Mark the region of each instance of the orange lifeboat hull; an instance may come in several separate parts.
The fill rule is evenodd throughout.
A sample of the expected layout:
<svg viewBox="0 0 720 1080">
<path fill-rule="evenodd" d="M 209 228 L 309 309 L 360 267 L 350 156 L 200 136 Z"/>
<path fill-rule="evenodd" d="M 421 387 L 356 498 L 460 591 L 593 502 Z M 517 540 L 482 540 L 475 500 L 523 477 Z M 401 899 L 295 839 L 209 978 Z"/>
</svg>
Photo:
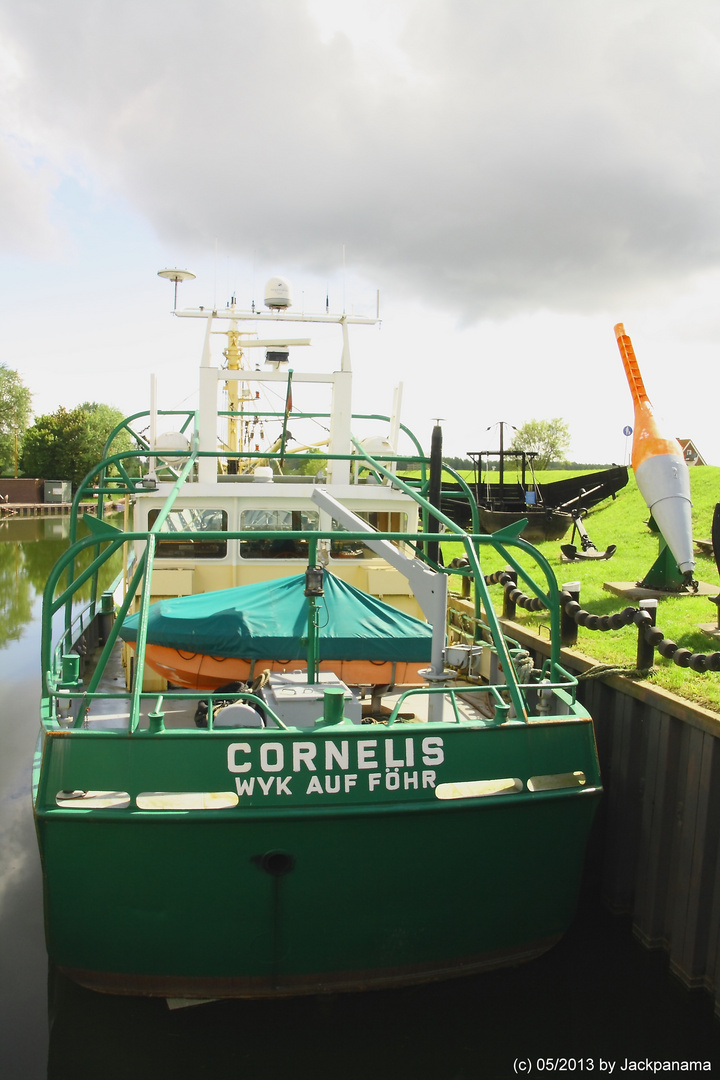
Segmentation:
<svg viewBox="0 0 720 1080">
<path fill-rule="evenodd" d="M 188 689 L 213 691 L 229 683 L 246 681 L 266 669 L 275 672 L 306 670 L 306 665 L 301 661 L 289 661 L 265 659 L 252 661 L 248 659 L 217 657 L 201 654 L 188 653 L 163 646 L 148 644 L 146 648 L 146 664 L 171 684 Z M 360 686 L 384 685 L 388 684 L 409 685 L 424 682 L 418 671 L 427 668 L 427 662 L 414 663 L 410 662 L 347 660 L 323 660 L 318 664 L 320 672 L 332 672 L 346 684 Z M 130 648 L 134 649 L 134 642 L 128 642 Z"/>
</svg>

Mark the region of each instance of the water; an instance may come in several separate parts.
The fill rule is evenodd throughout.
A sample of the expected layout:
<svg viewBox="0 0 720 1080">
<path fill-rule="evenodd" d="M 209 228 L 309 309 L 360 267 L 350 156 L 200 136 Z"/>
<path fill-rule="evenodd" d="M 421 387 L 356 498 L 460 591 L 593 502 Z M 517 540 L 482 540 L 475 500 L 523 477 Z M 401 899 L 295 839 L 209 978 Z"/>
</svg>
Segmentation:
<svg viewBox="0 0 720 1080">
<path fill-rule="evenodd" d="M 30 769 L 38 723 L 39 593 L 64 542 L 62 520 L 4 522 L 0 527 L 0 676 L 3 689 L 0 713 L 0 963 L 2 995 L 0 1014 L 0 1076 L 5 1080 L 87 1080 L 158 1080 L 206 1077 L 251 1080 L 311 1077 L 315 1080 L 468 1080 L 513 1077 L 529 1064 L 531 1075 L 551 1071 L 580 1074 L 619 1075 L 626 1059 L 640 1065 L 629 1074 L 647 1073 L 646 1061 L 711 1061 L 716 1076 L 720 1069 L 720 1022 L 713 1017 L 712 1000 L 703 992 L 688 993 L 669 973 L 665 955 L 645 951 L 633 938 L 629 921 L 610 916 L 597 902 L 590 874 L 576 920 L 563 941 L 543 958 L 519 968 L 446 983 L 388 992 L 275 1002 L 220 1002 L 171 1011 L 165 1001 L 100 995 L 81 989 L 48 968 L 43 938 L 41 882 L 30 803 Z M 212 913 L 188 912 L 188 918 L 212 917 Z M 392 905 L 392 897 L 378 896 L 378 904 Z M 78 918 L 82 918 L 83 896 L 77 896 Z"/>
</svg>

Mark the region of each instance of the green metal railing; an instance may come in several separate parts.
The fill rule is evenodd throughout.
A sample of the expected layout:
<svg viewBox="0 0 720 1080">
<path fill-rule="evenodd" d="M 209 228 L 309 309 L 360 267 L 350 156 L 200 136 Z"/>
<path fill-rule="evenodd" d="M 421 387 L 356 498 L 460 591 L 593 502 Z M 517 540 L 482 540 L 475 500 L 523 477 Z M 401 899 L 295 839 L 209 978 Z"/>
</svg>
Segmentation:
<svg viewBox="0 0 720 1080">
<path fill-rule="evenodd" d="M 138 449 L 110 453 L 84 478 L 73 500 L 69 547 L 50 573 L 44 596 L 41 646 L 42 654 L 43 696 L 58 700 L 79 694 L 67 660 L 78 616 L 72 609 L 73 595 L 89 580 L 94 586 L 87 612 L 97 613 L 97 578 L 103 565 L 124 546 L 144 543 L 100 657 L 83 695 L 73 726 L 81 727 L 91 701 L 106 697 L 125 697 L 130 703 L 129 732 L 138 730 L 142 703 L 154 697 L 142 692 L 153 569 L 158 538 L 183 486 L 201 457 L 227 458 L 225 451 L 199 451 L 195 433 L 189 451 L 172 450 L 172 458 L 185 459 L 183 466 L 172 470 L 175 480 L 151 529 L 141 532 L 124 532 L 104 521 L 104 499 L 125 497 L 146 490 L 142 477 L 132 477 L 125 464 L 142 457 L 160 459 L 169 451 L 151 451 L 145 439 L 129 426 L 135 421 L 150 416 L 139 412 L 115 427 L 106 444 L 107 451 L 122 430 L 130 431 L 138 443 Z M 480 533 L 476 502 L 469 486 L 453 469 L 443 466 L 467 494 L 473 531 L 465 531 L 426 499 L 428 462 L 412 432 L 402 427 L 419 451 L 417 458 L 394 454 L 369 455 L 355 438 L 353 455 L 306 452 L 294 455 L 301 460 L 350 460 L 385 480 L 413 499 L 422 515 L 424 532 L 381 532 L 322 530 L 252 530 L 252 539 L 305 540 L 309 545 L 309 566 L 315 566 L 318 540 L 366 542 L 369 538 L 413 545 L 418 556 L 440 574 L 463 574 L 462 570 L 439 566 L 426 555 L 425 546 L 438 542 L 439 534 L 426 528 L 432 516 L 463 546 L 475 588 L 475 634 L 478 641 L 484 630 L 489 634 L 506 677 L 505 685 L 482 689 L 493 698 L 497 715 L 504 716 L 509 707 L 501 692 L 508 696 L 517 718 L 527 718 L 525 690 L 520 684 L 508 644 L 501 630 L 480 565 L 479 550 L 488 546 L 501 555 L 524 583 L 549 608 L 551 624 L 551 654 L 543 673 L 550 687 L 574 688 L 575 680 L 559 665 L 560 645 L 559 587 L 549 563 L 537 550 L 519 537 L 523 522 L 491 535 Z M 140 599 L 134 683 L 126 694 L 101 694 L 98 689 L 103 671 L 116 644 L 120 627 L 139 592 Z M 248 539 L 247 531 L 182 530 L 184 540 L 224 541 Z M 85 517 L 92 533 L 78 541 L 77 526 L 80 507 L 90 493 L 97 498 L 97 518 Z M 309 596 L 309 672 L 316 673 L 318 661 L 317 632 L 313 596 Z M 540 587 L 513 554 L 513 549 L 532 558 L 547 581 L 547 590 Z M 388 466 L 400 460 L 407 466 L 416 466 L 421 474 L 417 484 L 399 479 Z M 66 628 L 54 650 L 52 644 L 52 617 L 64 607 Z M 197 414 L 175 411 L 158 414 L 184 418 L 183 431 L 192 425 L 197 432 Z M 92 562 L 76 576 L 75 565 L 80 553 L 95 548 Z M 242 458 L 280 460 L 281 452 L 242 452 Z M 411 691 L 424 694 L 447 693 L 447 687 Z M 362 414 L 354 419 L 388 420 L 376 414 Z M 251 414 L 282 419 L 283 412 Z M 183 698 L 212 697 L 208 694 L 196 695 L 183 691 Z M 43 715 L 53 717 L 52 702 Z M 55 596 L 64 574 L 66 582 Z M 454 692 L 450 697 L 457 715 Z M 117 479 L 108 475 L 114 467 Z"/>
</svg>

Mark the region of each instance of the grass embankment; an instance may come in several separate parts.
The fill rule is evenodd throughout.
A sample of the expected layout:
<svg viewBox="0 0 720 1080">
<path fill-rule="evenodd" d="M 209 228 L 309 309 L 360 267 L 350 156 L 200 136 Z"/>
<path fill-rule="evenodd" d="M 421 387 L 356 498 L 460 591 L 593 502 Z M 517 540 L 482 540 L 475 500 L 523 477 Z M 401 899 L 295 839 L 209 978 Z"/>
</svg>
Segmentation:
<svg viewBox="0 0 720 1080">
<path fill-rule="evenodd" d="M 603 551 L 612 543 L 618 547 L 611 560 L 562 563 L 560 545 L 571 541 L 571 532 L 563 540 L 536 545 L 553 569 L 560 584 L 578 580 L 581 584 L 580 605 L 597 615 L 611 614 L 630 604 L 637 607 L 637 601 L 626 600 L 602 588 L 606 581 L 636 582 L 645 576 L 658 556 L 658 537 L 646 524 L 649 514 L 631 471 L 628 485 L 617 496 L 594 509 L 584 520 L 588 534 L 598 550 Z M 691 651 L 709 653 L 720 649 L 720 642 L 699 630 L 699 624 L 718 624 L 718 608 L 704 596 L 680 597 L 667 596 L 658 603 L 657 624 L 666 636 Z M 698 673 L 679 667 L 656 652 L 654 668 L 648 678 L 649 682 L 720 713 L 720 672 Z M 634 670 L 637 648 L 637 631 L 633 625 L 621 629 L 602 632 L 579 627 L 576 650 L 602 663 Z M 697 539 L 709 539 L 715 505 L 720 501 L 720 468 L 703 466 L 690 469 L 693 506 L 693 536 Z M 698 552 L 695 577 L 720 593 L 717 568 L 713 557 Z M 548 622 L 547 613 L 530 613 L 517 607 L 517 622 L 544 635 Z M 482 568 L 486 575 L 503 568 L 502 561 L 491 549 L 483 548 L 481 552 Z M 461 551 L 461 545 L 445 542 L 442 550 L 446 564 Z M 502 586 L 490 586 L 496 611 L 502 611 Z M 518 562 L 531 569 L 534 577 L 542 583 L 535 563 L 525 555 Z M 554 472 L 541 476 L 546 480 L 560 477 Z M 574 543 L 581 550 L 580 539 L 576 536 Z M 451 589 L 459 588 L 452 578 Z"/>
</svg>

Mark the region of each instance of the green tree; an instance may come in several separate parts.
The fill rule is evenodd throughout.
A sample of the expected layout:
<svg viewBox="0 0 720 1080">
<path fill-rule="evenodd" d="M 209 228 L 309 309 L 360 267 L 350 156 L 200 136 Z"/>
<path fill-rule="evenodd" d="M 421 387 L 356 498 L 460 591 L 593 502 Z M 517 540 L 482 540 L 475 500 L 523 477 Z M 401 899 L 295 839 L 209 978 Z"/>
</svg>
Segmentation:
<svg viewBox="0 0 720 1080">
<path fill-rule="evenodd" d="M 547 469 L 552 462 L 564 460 L 569 450 L 571 438 L 568 424 L 560 418 L 555 418 L 548 420 L 531 420 L 516 430 L 510 449 L 538 453 L 536 464 L 538 469 Z"/>
<path fill-rule="evenodd" d="M 0 472 L 14 472 L 16 457 L 16 438 L 17 440 L 17 454 L 20 455 L 23 437 L 30 421 L 31 393 L 24 385 L 17 371 L 10 369 L 5 363 L 0 363 Z"/>
<path fill-rule="evenodd" d="M 120 411 L 110 406 L 96 403 L 86 403 L 71 410 L 60 407 L 55 413 L 39 417 L 26 433 L 23 448 L 23 468 L 26 475 L 47 479 L 70 480 L 75 488 L 101 457 L 106 440 L 113 429 L 122 418 Z M 129 435 L 123 432 L 113 443 L 113 451 L 128 449 L 131 441 Z"/>
<path fill-rule="evenodd" d="M 102 457 L 105 445 L 110 434 L 113 430 L 123 419 L 123 413 L 119 410 L 104 403 L 86 402 L 80 406 L 87 416 L 88 445 L 88 452 L 92 460 L 88 468 Z M 128 432 L 123 430 L 113 441 L 111 452 L 116 453 L 131 449 L 133 441 Z M 112 472 L 116 475 L 118 471 L 113 468 Z"/>
</svg>

